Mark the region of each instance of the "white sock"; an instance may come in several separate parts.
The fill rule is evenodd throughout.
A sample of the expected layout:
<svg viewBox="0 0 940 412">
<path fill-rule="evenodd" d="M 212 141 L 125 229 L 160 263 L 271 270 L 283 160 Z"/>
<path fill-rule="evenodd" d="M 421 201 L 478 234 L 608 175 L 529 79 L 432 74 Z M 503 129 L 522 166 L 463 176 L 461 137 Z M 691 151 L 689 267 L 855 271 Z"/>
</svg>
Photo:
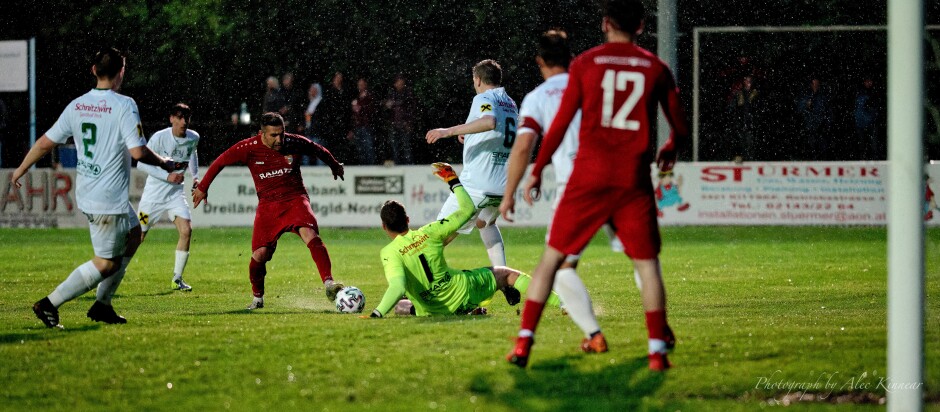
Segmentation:
<svg viewBox="0 0 940 412">
<path fill-rule="evenodd" d="M 594 333 L 600 331 L 600 328 L 593 311 L 592 302 L 584 284 L 573 268 L 565 268 L 557 271 L 552 289 L 558 294 L 560 299 L 564 302 L 565 308 L 571 318 L 582 331 L 587 339 Z"/>
<path fill-rule="evenodd" d="M 648 354 L 661 353 L 667 353 L 665 341 L 658 339 L 649 339 L 648 344 Z"/>
<path fill-rule="evenodd" d="M 126 272 L 126 268 L 132 259 L 128 257 L 123 257 L 121 261 L 121 266 L 115 273 L 101 281 L 96 292 L 96 298 L 99 302 L 110 305 L 113 296 L 123 279 Z"/>
<path fill-rule="evenodd" d="M 175 279 L 181 278 L 189 257 L 189 251 L 185 251 L 177 250 L 175 255 L 174 278 Z"/>
<path fill-rule="evenodd" d="M 620 253 L 624 252 L 624 248 L 622 243 L 611 225 L 605 223 L 602 227 L 605 232 L 609 238 L 610 247 L 612 251 Z"/>
<path fill-rule="evenodd" d="M 503 240 L 499 228 L 494 224 L 485 227 L 479 230 L 481 238 L 487 250 L 488 255 L 492 265 L 495 266 L 507 266 L 504 249 Z"/>
<path fill-rule="evenodd" d="M 64 303 L 77 297 L 89 291 L 102 280 L 101 274 L 94 265 L 92 261 L 87 261 L 73 270 L 66 280 L 59 284 L 53 292 L 48 295 L 48 297 L 53 306 L 58 307 Z"/>
</svg>

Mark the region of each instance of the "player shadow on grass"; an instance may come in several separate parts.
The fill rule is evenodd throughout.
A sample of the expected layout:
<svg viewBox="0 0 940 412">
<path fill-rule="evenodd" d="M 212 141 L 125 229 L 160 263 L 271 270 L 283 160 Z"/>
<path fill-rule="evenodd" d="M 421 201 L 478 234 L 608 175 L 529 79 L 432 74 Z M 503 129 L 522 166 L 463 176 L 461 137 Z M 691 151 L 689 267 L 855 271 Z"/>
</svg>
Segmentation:
<svg viewBox="0 0 940 412">
<path fill-rule="evenodd" d="M 535 358 L 526 370 L 507 365 L 495 372 L 478 375 L 471 380 L 469 390 L 488 401 L 501 403 L 510 409 L 562 411 L 583 410 L 640 410 L 644 405 L 643 398 L 653 395 L 666 379 L 667 374 L 648 371 L 648 360 L 645 356 L 625 359 L 616 359 L 614 363 L 599 370 L 586 372 L 580 370 L 576 365 L 587 361 L 588 357 L 610 357 L 610 355 L 569 355 L 553 359 Z M 514 382 L 509 388 L 497 383 L 505 380 L 492 374 L 505 374 L 507 368 Z"/>
<path fill-rule="evenodd" d="M 0 334 L 0 345 L 19 344 L 28 341 L 43 341 L 65 337 L 69 333 L 90 331 L 99 329 L 102 326 L 98 324 L 89 324 L 80 326 L 70 327 L 66 326 L 64 329 L 52 328 L 54 333 L 44 333 L 48 328 L 40 324 L 27 326 L 24 329 L 28 330 L 32 333 L 6 333 Z"/>
</svg>

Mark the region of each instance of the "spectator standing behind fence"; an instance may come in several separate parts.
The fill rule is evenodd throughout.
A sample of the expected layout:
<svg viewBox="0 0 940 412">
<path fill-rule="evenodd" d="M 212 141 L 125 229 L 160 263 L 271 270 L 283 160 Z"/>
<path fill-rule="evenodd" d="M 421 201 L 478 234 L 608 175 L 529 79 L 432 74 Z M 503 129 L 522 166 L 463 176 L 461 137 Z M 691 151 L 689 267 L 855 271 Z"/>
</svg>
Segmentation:
<svg viewBox="0 0 940 412">
<path fill-rule="evenodd" d="M 319 137 L 336 157 L 342 159 L 351 159 L 346 138 L 348 133 L 351 129 L 351 105 L 352 97 L 346 90 L 344 86 L 344 74 L 338 71 L 333 74 L 330 85 L 323 90 L 323 97 L 315 112 L 313 119 L 314 128 Z"/>
<path fill-rule="evenodd" d="M 393 85 L 388 94 L 387 98 L 384 102 L 384 106 L 389 110 L 390 124 L 388 143 L 395 164 L 412 164 L 412 140 L 414 139 L 415 121 L 417 106 L 413 93 L 407 84 L 407 80 L 402 73 L 395 77 Z"/>
<path fill-rule="evenodd" d="M 272 112 L 281 113 L 285 105 L 285 101 L 280 89 L 279 83 L 276 77 L 271 76 L 266 79 L 266 90 L 263 99 L 262 113 Z"/>
<path fill-rule="evenodd" d="M 316 130 L 317 125 L 314 122 L 314 114 L 322 100 L 322 88 L 319 83 L 312 83 L 308 89 L 306 105 L 303 111 L 304 118 L 303 129 L 303 134 L 312 141 L 322 146 L 327 147 L 325 143 L 320 137 Z M 308 156 L 303 156 L 303 165 L 309 165 L 311 164 L 318 165 L 324 164 L 319 159 Z"/>
<path fill-rule="evenodd" d="M 375 144 L 373 123 L 376 111 L 375 103 L 372 95 L 368 88 L 368 81 L 364 78 L 359 78 L 357 82 L 358 94 L 351 104 L 353 128 L 348 135 L 349 139 L 355 147 L 358 154 L 359 164 L 366 165 L 374 165 L 376 160 L 375 151 Z"/>
<path fill-rule="evenodd" d="M 286 131 L 290 133 L 301 134 L 305 132 L 305 125 L 303 121 L 303 115 L 307 101 L 303 96 L 301 90 L 294 85 L 294 76 L 292 72 L 287 72 L 282 76 L 281 85 L 281 91 L 284 101 L 284 106 L 281 113 L 285 121 Z"/>
<path fill-rule="evenodd" d="M 872 78 L 866 77 L 859 86 L 855 100 L 854 113 L 854 121 L 857 140 L 856 144 L 864 148 L 864 160 L 885 160 L 884 144 L 881 139 L 878 126 L 881 116 L 882 104 L 874 88 L 874 82 Z"/>
<path fill-rule="evenodd" d="M 812 77 L 808 87 L 799 98 L 797 102 L 797 112 L 801 114 L 803 121 L 803 132 L 808 151 L 806 160 L 825 160 L 829 153 L 829 144 L 832 138 L 830 134 L 832 118 L 829 93 L 822 85 L 818 78 Z"/>
<path fill-rule="evenodd" d="M 759 133 L 757 129 L 760 122 L 759 118 L 763 97 L 755 84 L 753 76 L 745 76 L 740 87 L 733 92 L 729 107 L 731 114 L 735 149 L 738 156 L 745 160 L 757 160 L 756 148 L 758 144 L 767 142 L 757 142 Z"/>
</svg>

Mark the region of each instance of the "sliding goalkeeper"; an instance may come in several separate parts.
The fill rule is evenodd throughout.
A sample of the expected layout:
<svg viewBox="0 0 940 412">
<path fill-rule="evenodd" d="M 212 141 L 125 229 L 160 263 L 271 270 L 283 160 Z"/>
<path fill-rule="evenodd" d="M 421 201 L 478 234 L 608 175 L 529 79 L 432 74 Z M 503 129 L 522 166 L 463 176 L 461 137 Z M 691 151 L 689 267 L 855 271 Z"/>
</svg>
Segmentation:
<svg viewBox="0 0 940 412">
<path fill-rule="evenodd" d="M 435 174 L 450 186 L 459 203 L 459 210 L 445 218 L 428 224 L 416 230 L 409 230 L 409 219 L 402 204 L 395 201 L 386 201 L 381 211 L 382 227 L 393 241 L 381 250 L 382 263 L 389 286 L 377 308 L 372 311 L 370 317 L 382 317 L 392 310 L 403 295 L 412 302 L 415 315 L 480 313 L 480 306 L 491 299 L 498 290 L 502 291 L 509 305 L 517 305 L 531 278 L 527 275 L 511 268 L 501 266 L 464 270 L 453 269 L 448 266 L 443 253 L 446 240 L 471 218 L 475 210 L 473 203 L 451 166 L 446 163 L 434 163 Z M 559 304 L 558 298 L 552 293 L 550 303 Z"/>
</svg>

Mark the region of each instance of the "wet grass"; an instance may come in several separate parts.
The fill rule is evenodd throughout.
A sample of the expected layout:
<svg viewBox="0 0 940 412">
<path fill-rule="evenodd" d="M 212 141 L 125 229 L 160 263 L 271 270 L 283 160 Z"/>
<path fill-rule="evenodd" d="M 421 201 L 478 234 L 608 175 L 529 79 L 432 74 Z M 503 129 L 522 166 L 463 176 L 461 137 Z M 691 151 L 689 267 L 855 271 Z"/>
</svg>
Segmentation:
<svg viewBox="0 0 940 412">
<path fill-rule="evenodd" d="M 669 319 L 680 340 L 671 359 L 676 367 L 665 374 L 649 373 L 645 364 L 646 331 L 629 260 L 606 249 L 602 236 L 586 251 L 580 272 L 590 290 L 612 351 L 603 355 L 583 355 L 576 349 L 581 336 L 572 322 L 557 311 L 546 311 L 529 369 L 519 371 L 502 360 L 518 327 L 518 314 L 498 297 L 486 317 L 400 318 L 369 320 L 338 314 L 325 298 L 307 249 L 294 235 L 285 235 L 268 270 L 266 308 L 251 314 L 241 310 L 251 301 L 247 270 L 250 229 L 197 229 L 186 279 L 195 289 L 190 293 L 169 291 L 176 232 L 167 228 L 154 231 L 137 254 L 114 303 L 130 323 L 116 326 L 93 323 L 83 315 L 94 300 L 91 293 L 61 307 L 63 330 L 46 330 L 28 308 L 51 290 L 92 253 L 86 230 L 0 230 L 0 259 L 4 280 L 0 292 L 0 370 L 7 383 L 0 391 L 0 410 L 469 410 L 752 410 L 792 401 L 811 410 L 877 408 L 886 391 L 877 384 L 885 374 L 886 232 L 880 228 L 688 228 L 664 228 L 663 266 L 669 294 Z M 377 252 L 387 241 L 380 230 L 323 230 L 338 280 L 360 287 L 367 297 L 367 311 L 375 306 L 386 288 Z M 926 288 L 925 389 L 930 400 L 940 399 L 940 306 L 934 298 L 940 290 L 940 230 L 928 231 Z M 543 230 L 504 229 L 510 265 L 530 272 L 542 250 Z M 468 268 L 489 265 L 477 235 L 460 237 L 448 250 L 450 265 Z M 794 394 L 804 388 L 814 400 Z"/>
</svg>

